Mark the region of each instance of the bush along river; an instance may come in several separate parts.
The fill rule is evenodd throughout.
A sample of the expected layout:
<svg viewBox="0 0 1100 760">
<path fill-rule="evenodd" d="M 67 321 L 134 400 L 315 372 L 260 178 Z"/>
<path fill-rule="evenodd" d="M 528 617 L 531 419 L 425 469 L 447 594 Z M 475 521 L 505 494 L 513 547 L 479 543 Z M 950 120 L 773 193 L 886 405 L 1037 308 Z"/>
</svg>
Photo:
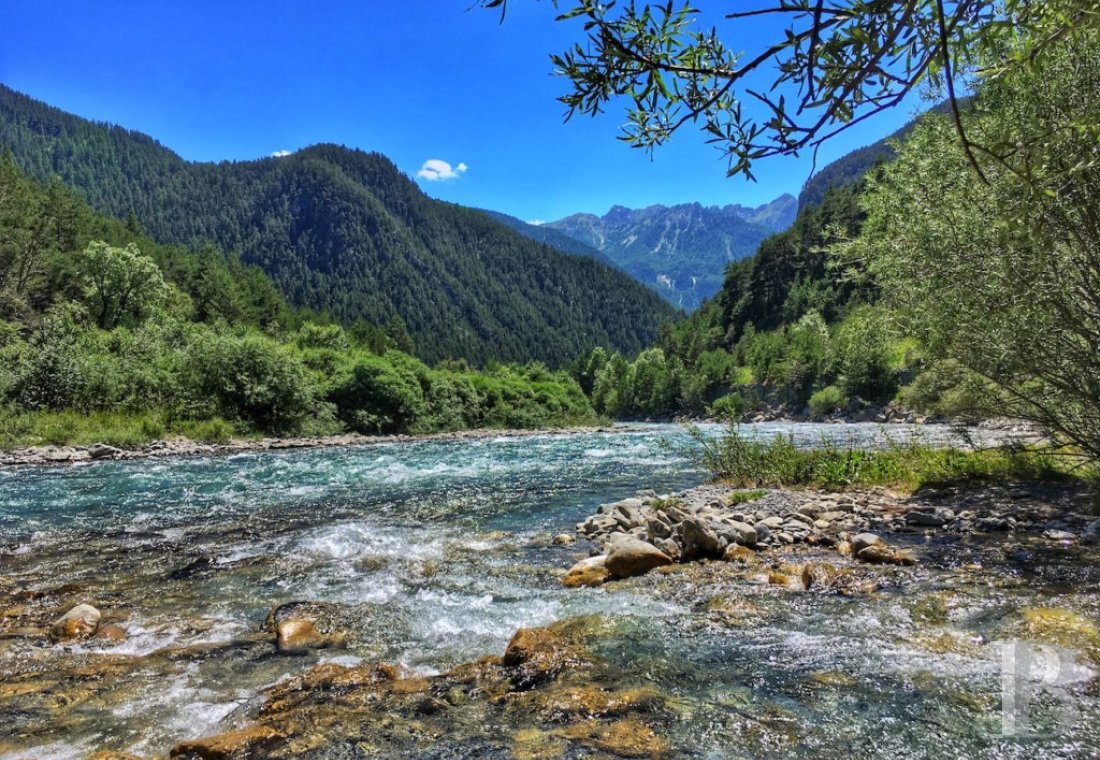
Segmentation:
<svg viewBox="0 0 1100 760">
<path fill-rule="evenodd" d="M 675 425 L 609 431 L 418 442 L 0 469 L 0 756 L 7 758 L 349 758 L 808 757 L 981 758 L 1096 757 L 1100 752 L 1100 553 L 1088 495 L 1058 484 L 931 489 L 906 499 L 881 491 L 835 494 L 771 491 L 730 498 L 681 452 L 690 439 Z M 808 445 L 825 437 L 872 446 L 914 434 L 939 444 L 952 437 L 947 427 L 780 424 L 757 425 L 763 436 L 786 430 Z"/>
</svg>

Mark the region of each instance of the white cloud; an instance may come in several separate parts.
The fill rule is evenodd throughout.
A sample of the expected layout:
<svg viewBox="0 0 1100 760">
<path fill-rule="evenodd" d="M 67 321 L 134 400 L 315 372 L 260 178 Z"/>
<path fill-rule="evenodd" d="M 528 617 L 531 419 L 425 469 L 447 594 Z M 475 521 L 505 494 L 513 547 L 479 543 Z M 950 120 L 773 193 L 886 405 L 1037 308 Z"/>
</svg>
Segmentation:
<svg viewBox="0 0 1100 760">
<path fill-rule="evenodd" d="M 270 154 L 271 157 L 279 158 L 289 156 L 293 152 L 283 149 L 285 150 L 278 150 Z"/>
<path fill-rule="evenodd" d="M 547 223 L 543 220 L 539 219 L 532 219 L 525 222 L 528 224 L 534 226 L 541 226 Z"/>
<path fill-rule="evenodd" d="M 468 168 L 466 164 L 461 162 L 455 167 L 445 161 L 438 159 L 428 159 L 423 165 L 416 176 L 429 181 L 449 180 L 456 179 L 462 174 L 466 172 Z"/>
</svg>

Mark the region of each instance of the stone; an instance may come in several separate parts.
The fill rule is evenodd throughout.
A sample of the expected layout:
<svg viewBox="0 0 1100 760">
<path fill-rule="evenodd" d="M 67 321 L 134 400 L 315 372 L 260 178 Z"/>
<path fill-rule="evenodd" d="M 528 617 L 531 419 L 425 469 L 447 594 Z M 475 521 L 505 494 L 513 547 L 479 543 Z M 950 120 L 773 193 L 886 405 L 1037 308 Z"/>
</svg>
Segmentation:
<svg viewBox="0 0 1100 760">
<path fill-rule="evenodd" d="M 229 760 L 240 757 L 259 757 L 281 742 L 285 737 L 274 729 L 265 725 L 257 725 L 209 737 L 186 741 L 178 744 L 171 750 L 169 757 L 187 760 Z"/>
<path fill-rule="evenodd" d="M 867 546 L 855 554 L 859 560 L 872 564 L 912 565 L 916 563 L 916 559 L 910 552 L 894 549 L 883 544 Z"/>
<path fill-rule="evenodd" d="M 606 565 L 606 556 L 600 555 L 580 560 L 567 572 L 562 581 L 562 585 L 569 588 L 584 587 L 595 587 L 605 582 L 608 578 L 610 573 Z"/>
<path fill-rule="evenodd" d="M 50 630 L 51 638 L 57 641 L 63 641 L 89 637 L 95 633 L 98 627 L 102 616 L 99 610 L 89 604 L 80 604 L 71 609 L 53 623 Z"/>
<path fill-rule="evenodd" d="M 589 720 L 559 729 L 555 732 L 555 736 L 598 750 L 608 753 L 615 757 L 632 758 L 657 758 L 666 756 L 671 748 L 667 741 L 655 734 L 653 730 L 635 718 L 627 718 L 609 723 L 604 723 L 594 720 Z"/>
<path fill-rule="evenodd" d="M 730 543 L 735 543 L 747 546 L 752 546 L 756 544 L 758 540 L 757 532 L 754 527 L 744 522 L 733 520 L 729 520 L 725 523 L 735 533 Z M 730 538 L 729 531 L 723 531 L 723 534 Z"/>
<path fill-rule="evenodd" d="M 653 541 L 671 536 L 672 532 L 672 527 L 659 515 L 649 516 L 646 522 L 647 535 L 650 540 Z"/>
<path fill-rule="evenodd" d="M 885 541 L 875 533 L 865 532 L 854 536 L 851 540 L 851 546 L 852 554 L 856 556 L 864 549 L 871 546 L 885 546 Z"/>
<path fill-rule="evenodd" d="M 698 517 L 690 517 L 682 522 L 679 527 L 682 541 L 682 556 L 686 559 L 711 558 L 719 556 L 719 541 L 718 534 L 702 519 Z"/>
<path fill-rule="evenodd" d="M 913 510 L 906 514 L 906 523 L 913 526 L 938 528 L 943 526 L 947 521 L 944 517 L 934 512 L 925 512 Z"/>
<path fill-rule="evenodd" d="M 123 643 L 128 637 L 126 631 L 120 626 L 113 624 L 106 624 L 100 626 L 96 632 L 94 637 L 97 641 L 101 641 L 113 644 Z"/>
<path fill-rule="evenodd" d="M 321 634 L 310 620 L 298 618 L 279 621 L 276 625 L 276 646 L 279 652 L 286 654 L 299 654 L 328 645 L 329 641 L 327 637 Z"/>
<path fill-rule="evenodd" d="M 569 534 L 560 534 L 553 539 L 552 543 L 556 546 L 569 546 L 575 542 L 575 537 Z"/>
<path fill-rule="evenodd" d="M 975 527 L 978 531 L 985 532 L 1005 532 L 1010 530 L 1011 526 L 1006 518 L 990 516 L 978 518 L 975 522 Z"/>
<path fill-rule="evenodd" d="M 120 449 L 116 447 L 101 443 L 97 443 L 88 448 L 88 455 L 94 460 L 109 458 L 116 458 L 125 453 Z"/>
<path fill-rule="evenodd" d="M 649 543 L 635 538 L 628 538 L 617 541 L 610 545 L 605 563 L 608 571 L 614 576 L 620 578 L 626 578 L 641 575 L 656 567 L 671 564 L 673 559 L 656 547 Z"/>
<path fill-rule="evenodd" d="M 723 560 L 748 565 L 753 565 L 758 563 L 759 559 L 756 552 L 746 546 L 738 544 L 733 544 L 727 547 L 723 555 Z"/>
<path fill-rule="evenodd" d="M 1050 529 L 1044 531 L 1042 535 L 1045 538 L 1049 540 L 1060 541 L 1071 541 L 1076 539 L 1076 534 L 1065 530 Z"/>
<path fill-rule="evenodd" d="M 100 750 L 89 756 L 86 760 L 145 760 L 141 757 L 127 752 L 112 750 Z"/>
</svg>

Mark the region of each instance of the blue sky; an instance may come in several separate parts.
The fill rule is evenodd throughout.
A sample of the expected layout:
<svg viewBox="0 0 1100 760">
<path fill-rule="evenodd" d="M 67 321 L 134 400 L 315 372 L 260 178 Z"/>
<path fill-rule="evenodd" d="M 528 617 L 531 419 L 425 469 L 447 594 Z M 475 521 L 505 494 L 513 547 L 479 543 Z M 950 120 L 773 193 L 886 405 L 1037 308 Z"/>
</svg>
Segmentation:
<svg viewBox="0 0 1100 760">
<path fill-rule="evenodd" d="M 563 106 L 554 99 L 565 91 L 566 81 L 553 76 L 548 54 L 561 51 L 582 33 L 577 23 L 555 23 L 553 5 L 545 0 L 512 0 L 503 26 L 495 12 L 470 8 L 474 0 L 405 0 L 401 2 L 224 2 L 56 2 L 52 0 L 10 0 L 0 5 L 0 81 L 31 96 L 80 115 L 148 133 L 185 158 L 199 161 L 252 159 L 325 141 L 385 153 L 412 177 L 431 159 L 448 163 L 453 178 L 417 180 L 426 193 L 449 201 L 498 210 L 529 220 L 552 220 L 577 211 L 604 213 L 613 203 L 637 208 L 655 203 L 760 204 L 784 192 L 796 193 L 810 171 L 810 157 L 771 160 L 756 165 L 757 183 L 725 178 L 723 158 L 698 132 L 686 131 L 651 157 L 614 139 L 625 116 L 616 106 L 597 119 L 577 118 L 563 124 Z M 820 152 L 819 165 L 895 130 L 913 113 L 912 108 L 881 115 L 849 131 Z"/>
</svg>

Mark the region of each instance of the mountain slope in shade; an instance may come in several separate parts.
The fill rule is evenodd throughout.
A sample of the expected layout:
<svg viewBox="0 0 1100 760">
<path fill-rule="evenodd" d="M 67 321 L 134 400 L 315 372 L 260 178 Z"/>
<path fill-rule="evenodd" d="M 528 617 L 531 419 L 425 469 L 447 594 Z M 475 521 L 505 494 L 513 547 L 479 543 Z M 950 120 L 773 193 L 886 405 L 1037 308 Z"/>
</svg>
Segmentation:
<svg viewBox="0 0 1100 760">
<path fill-rule="evenodd" d="M 720 289 L 727 264 L 751 256 L 766 237 L 789 227 L 798 208 L 796 198 L 786 194 L 755 209 L 737 205 L 705 207 L 697 203 L 669 207 L 658 205 L 636 210 L 614 205 L 606 215 L 578 214 L 544 225 L 568 235 L 600 251 L 618 266 L 658 292 L 673 304 L 691 310 Z"/>
<path fill-rule="evenodd" d="M 189 163 L 144 134 L 71 116 L 0 85 L 0 148 L 10 147 L 23 171 L 42 179 L 56 173 L 98 209 L 123 219 L 131 214 L 158 241 L 191 245 L 210 240 L 264 269 L 294 304 L 328 312 L 347 324 L 360 320 L 382 325 L 398 315 L 402 319 L 424 359 L 464 358 L 474 362 L 542 360 L 558 366 L 599 344 L 632 354 L 654 340 L 659 324 L 674 313 L 660 298 L 623 273 L 593 259 L 563 253 L 528 239 L 480 212 L 430 199 L 386 157 L 333 145 L 312 146 L 285 157 L 241 162 Z"/>
<path fill-rule="evenodd" d="M 798 210 L 810 205 L 819 205 L 823 202 L 826 192 L 831 188 L 839 188 L 861 180 L 868 171 L 881 161 L 891 161 L 897 154 L 891 143 L 905 138 L 914 128 L 919 117 L 909 121 L 893 133 L 875 142 L 852 151 L 831 162 L 813 175 L 803 186 L 798 199 Z M 947 114 L 950 110 L 949 102 L 943 102 L 929 110 L 933 113 Z M 964 109 L 969 108 L 972 100 L 968 97 L 958 99 L 959 106 Z"/>
</svg>

